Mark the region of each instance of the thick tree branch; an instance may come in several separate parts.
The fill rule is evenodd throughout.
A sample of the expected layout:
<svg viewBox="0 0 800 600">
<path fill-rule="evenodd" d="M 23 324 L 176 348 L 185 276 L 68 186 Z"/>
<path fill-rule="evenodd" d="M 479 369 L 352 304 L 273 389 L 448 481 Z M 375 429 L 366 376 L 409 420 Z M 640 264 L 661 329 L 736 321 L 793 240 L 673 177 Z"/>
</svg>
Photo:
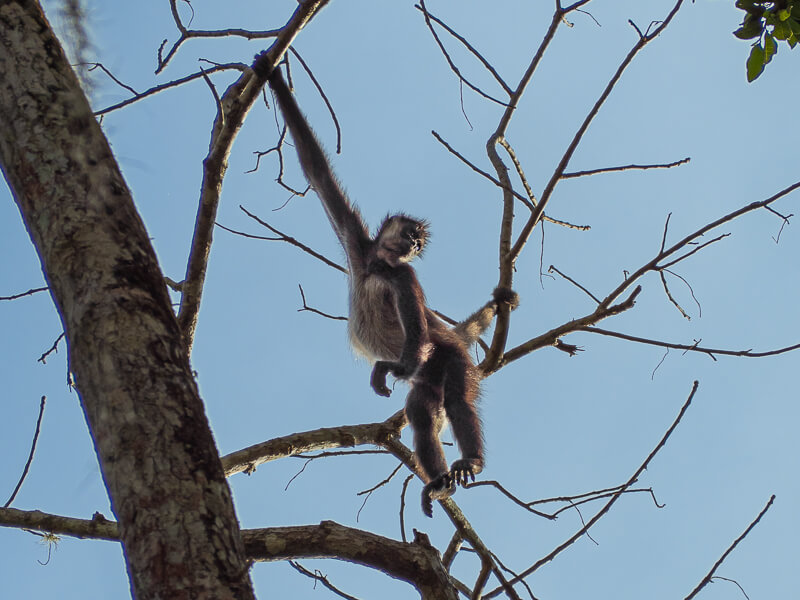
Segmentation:
<svg viewBox="0 0 800 600">
<path fill-rule="evenodd" d="M 212 133 L 209 152 L 204 161 L 203 179 L 193 239 L 189 257 L 178 319 L 187 349 L 191 350 L 203 291 L 213 236 L 213 230 L 229 155 L 234 141 L 250 109 L 258 98 L 265 82 L 250 69 L 224 92 L 221 100 L 222 110 L 217 116 Z M 260 59 L 274 65 L 279 62 L 299 32 L 312 17 L 326 4 L 328 0 L 307 0 L 300 4 L 269 50 Z"/>
<path fill-rule="evenodd" d="M 222 462 L 227 476 L 242 472 L 251 473 L 261 464 L 274 460 L 303 453 L 338 448 L 345 448 L 368 444 L 381 446 L 386 439 L 397 436 L 406 423 L 405 414 L 402 409 L 383 422 L 367 424 L 325 428 L 288 435 L 263 442 L 224 456 Z"/>
<path fill-rule="evenodd" d="M 254 598 L 232 500 L 156 256 L 110 148 L 70 66 L 37 1 L 13 0 L 0 4 L 0 71 L 3 75 L 3 90 L 0 94 L 0 162 L 36 250 L 67 336 L 70 364 L 120 530 L 133 594 L 140 598 Z"/>
<path fill-rule="evenodd" d="M 409 544 L 338 524 L 332 521 L 324 521 L 317 525 L 242 530 L 245 550 L 249 558 L 256 561 L 273 561 L 306 558 L 334 558 L 381 570 L 416 587 L 424 600 L 457 600 L 457 595 L 437 551 L 424 540 L 417 539 Z M 108 520 L 98 513 L 90 520 L 65 517 L 36 511 L 25 511 L 0 507 L 0 526 L 22 528 L 75 537 L 119 541 L 119 529 L 117 523 Z"/>
</svg>

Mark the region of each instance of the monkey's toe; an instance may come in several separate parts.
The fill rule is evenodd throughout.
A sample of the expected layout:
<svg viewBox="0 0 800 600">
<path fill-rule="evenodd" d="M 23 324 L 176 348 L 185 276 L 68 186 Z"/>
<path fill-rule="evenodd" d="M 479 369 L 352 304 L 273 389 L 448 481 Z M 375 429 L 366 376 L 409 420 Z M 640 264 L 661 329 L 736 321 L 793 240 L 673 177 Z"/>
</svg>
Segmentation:
<svg viewBox="0 0 800 600">
<path fill-rule="evenodd" d="M 483 461 L 475 458 L 463 458 L 454 462 L 451 468 L 449 475 L 456 484 L 464 486 L 470 481 L 474 482 L 477 476 L 483 469 Z"/>
</svg>

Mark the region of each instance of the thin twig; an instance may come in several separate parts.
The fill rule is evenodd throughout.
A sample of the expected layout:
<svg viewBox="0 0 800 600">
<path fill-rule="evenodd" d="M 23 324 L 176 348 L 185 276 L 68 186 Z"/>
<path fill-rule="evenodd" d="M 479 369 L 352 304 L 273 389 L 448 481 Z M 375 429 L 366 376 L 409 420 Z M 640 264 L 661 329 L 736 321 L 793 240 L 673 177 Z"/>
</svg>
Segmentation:
<svg viewBox="0 0 800 600">
<path fill-rule="evenodd" d="M 213 67 L 209 69 L 199 71 L 181 78 L 156 86 L 150 88 L 127 99 L 107 107 L 94 112 L 94 116 L 100 116 L 122 108 L 160 92 L 204 77 L 204 73 L 207 75 L 220 71 L 229 70 L 247 71 L 248 66 L 242 63 L 229 63 Z"/>
<path fill-rule="evenodd" d="M 41 363 L 46 364 L 46 360 L 49 355 L 54 352 L 57 352 L 57 347 L 60 342 L 65 336 L 65 332 L 62 332 L 56 339 L 51 347 L 42 354 L 36 361 Z"/>
<path fill-rule="evenodd" d="M 750 532 L 759 522 L 772 505 L 775 499 L 775 495 L 772 495 L 767 503 L 755 519 L 747 528 L 728 548 L 716 562 L 711 569 L 692 592 L 684 600 L 690 600 L 696 596 L 710 581 L 718 567 L 722 564 L 727 557 L 736 547 Z"/>
<path fill-rule="evenodd" d="M 293 46 L 288 49 L 296 58 L 306 72 L 319 93 L 325 104 L 333 121 L 336 131 L 336 154 L 341 154 L 342 137 L 341 128 L 335 112 L 329 100 L 322 87 L 307 64 Z"/>
<path fill-rule="evenodd" d="M 511 89 L 502 78 L 497 71 L 488 60 L 484 58 L 480 52 L 471 45 L 469 41 L 454 30 L 441 20 L 428 11 L 423 6 L 415 5 L 415 8 L 420 11 L 443 28 L 453 37 L 463 44 L 466 49 L 475 56 L 484 66 L 509 95 L 513 93 Z"/>
<path fill-rule="evenodd" d="M 561 179 L 567 179 L 593 175 L 603 173 L 616 172 L 628 170 L 666 169 L 689 163 L 692 157 L 686 157 L 686 158 L 666 164 L 646 164 L 642 165 L 636 164 L 632 164 L 620 166 L 600 168 L 591 170 L 578 171 L 561 174 Z"/>
<path fill-rule="evenodd" d="M 400 509 L 399 513 L 400 525 L 401 537 L 403 542 L 407 542 L 407 539 L 405 531 L 405 520 L 404 516 L 405 508 L 405 498 L 408 486 L 410 482 L 413 479 L 414 475 L 413 473 L 408 475 L 404 481 L 402 488 L 400 500 Z"/>
<path fill-rule="evenodd" d="M 321 583 L 325 587 L 339 596 L 348 600 L 359 600 L 359 599 L 340 590 L 328 581 L 327 577 L 317 570 L 316 569 L 313 573 L 295 561 L 288 561 L 289 565 L 302 574 Z"/>
<path fill-rule="evenodd" d="M 452 71 L 454 72 L 461 82 L 483 97 L 497 104 L 508 107 L 508 103 L 502 101 L 488 94 L 472 83 L 464 77 L 449 55 L 434 28 L 431 22 L 431 16 L 426 7 L 424 0 L 420 0 L 420 4 L 415 7 L 423 13 L 426 24 L 435 40 Z M 469 45 L 468 49 L 477 56 L 481 56 Z M 508 92 L 508 87 L 503 84 L 501 79 L 501 84 Z M 453 32 L 448 27 L 448 32 Z M 486 65 L 486 61 L 482 61 Z"/>
<path fill-rule="evenodd" d="M 437 132 L 432 130 L 431 133 L 446 149 L 474 171 L 489 180 L 497 186 L 511 194 L 531 210 L 535 208 L 531 201 L 523 195 L 513 189 L 510 185 L 506 185 L 487 172 L 481 169 L 468 160 L 441 137 Z M 549 217 L 544 215 L 542 219 L 567 228 L 584 231 L 588 231 L 591 227 L 587 225 L 576 225 Z"/>
<path fill-rule="evenodd" d="M 602 302 L 587 289 L 573 279 L 563 273 L 553 265 L 550 265 L 548 272 L 555 272 L 587 294 L 589 296 L 599 305 Z"/>
<path fill-rule="evenodd" d="M 529 567 L 518 576 L 508 581 L 509 585 L 513 585 L 534 572 L 544 565 L 550 562 L 565 549 L 570 546 L 581 537 L 610 510 L 626 489 L 633 485 L 647 468 L 653 459 L 664 446 L 681 421 L 692 402 L 700 382 L 695 381 L 688 397 L 675 420 L 649 455 L 622 488 L 582 527 L 578 531 L 548 554 Z M 483 596 L 487 599 L 499 595 L 505 589 L 502 585 Z"/>
<path fill-rule="evenodd" d="M 748 357 L 754 358 L 771 356 L 792 351 L 800 348 L 800 343 L 778 349 L 761 352 L 754 352 L 750 349 L 737 351 L 732 350 L 702 347 L 696 344 L 691 345 L 667 342 L 645 338 L 589 326 L 579 328 L 580 331 L 584 331 L 650 345 L 696 352 L 707 354 L 713 358 L 716 355 L 722 355 Z"/>
<path fill-rule="evenodd" d="M 388 484 L 391 480 L 399 471 L 403 467 L 403 463 L 399 463 L 389 476 L 369 489 L 356 493 L 357 496 L 365 495 L 364 501 L 358 511 L 356 520 L 358 522 L 361 512 L 366 504 L 367 501 L 374 491 Z"/>
<path fill-rule="evenodd" d="M 46 401 L 46 397 L 42 395 L 40 403 L 39 412 L 28 458 L 20 478 L 10 497 L 4 505 L 4 508 L 8 508 L 14 500 L 22 485 L 28 473 L 33 460 L 36 447 L 41 428 L 41 425 Z"/>
<path fill-rule="evenodd" d="M 328 265 L 346 274 L 348 273 L 347 269 L 331 260 L 290 236 L 278 230 L 249 211 L 240 205 L 239 208 L 248 216 L 280 237 L 280 239 L 274 241 L 283 241 L 295 246 Z M 246 237 L 252 237 L 245 234 L 225 228 L 229 231 L 241 235 L 246 235 Z M 259 238 L 262 239 L 270 240 L 273 238 Z"/>
<path fill-rule="evenodd" d="M 33 295 L 33 294 L 49 290 L 49 287 L 43 287 L 39 288 L 34 288 L 22 293 L 16 294 L 9 296 L 0 296 L 0 301 L 7 300 L 14 300 L 23 297 Z"/>
<path fill-rule="evenodd" d="M 347 321 L 349 317 L 341 316 L 334 316 L 314 308 L 307 305 L 306 300 L 302 286 L 298 284 L 303 304 L 303 308 L 297 309 L 297 312 L 301 312 L 305 311 L 312 312 L 321 316 L 334 320 L 340 320 Z"/>
</svg>

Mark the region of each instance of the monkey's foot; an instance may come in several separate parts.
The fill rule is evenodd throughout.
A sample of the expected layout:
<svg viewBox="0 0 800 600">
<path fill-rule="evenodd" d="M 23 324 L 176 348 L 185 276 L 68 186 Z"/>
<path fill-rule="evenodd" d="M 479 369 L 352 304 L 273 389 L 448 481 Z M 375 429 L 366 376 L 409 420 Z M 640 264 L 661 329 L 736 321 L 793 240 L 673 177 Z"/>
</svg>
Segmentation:
<svg viewBox="0 0 800 600">
<path fill-rule="evenodd" d="M 483 460 L 478 458 L 462 458 L 453 463 L 450 470 L 449 476 L 455 484 L 465 486 L 471 478 L 472 483 L 475 481 L 475 476 L 483 470 Z"/>
<path fill-rule="evenodd" d="M 424 487 L 422 491 L 421 501 L 422 505 L 422 511 L 427 517 L 432 517 L 432 506 L 433 500 L 440 500 L 449 497 L 455 493 L 456 488 L 449 473 L 445 473 L 433 480 Z"/>
</svg>

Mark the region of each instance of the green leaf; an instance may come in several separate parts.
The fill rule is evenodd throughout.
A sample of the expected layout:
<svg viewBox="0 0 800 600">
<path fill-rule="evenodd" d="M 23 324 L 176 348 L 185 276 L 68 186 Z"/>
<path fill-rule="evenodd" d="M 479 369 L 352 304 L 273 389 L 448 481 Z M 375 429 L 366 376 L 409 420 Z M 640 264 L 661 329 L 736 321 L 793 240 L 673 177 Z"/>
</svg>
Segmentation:
<svg viewBox="0 0 800 600">
<path fill-rule="evenodd" d="M 783 10 L 779 10 L 778 15 L 779 19 L 782 21 L 786 21 L 791 15 L 790 11 L 786 9 L 781 9 Z"/>
<path fill-rule="evenodd" d="M 795 36 L 800 35 L 800 21 L 797 20 L 793 18 L 788 21 L 787 20 L 788 25 L 792 32 Z"/>
<path fill-rule="evenodd" d="M 777 53 L 777 43 L 772 35 L 766 33 L 764 43 L 764 64 L 768 64 L 771 60 L 773 56 Z"/>
<path fill-rule="evenodd" d="M 762 22 L 758 20 L 753 20 L 745 22 L 738 30 L 732 33 L 738 38 L 745 40 L 760 37 L 763 31 L 764 27 Z"/>
<path fill-rule="evenodd" d="M 777 39 L 781 40 L 785 40 L 789 38 L 792 33 L 791 28 L 787 22 L 778 22 L 774 27 L 772 31 L 772 35 Z"/>
<path fill-rule="evenodd" d="M 793 49 L 797 43 L 798 41 L 797 37 L 793 34 L 788 38 L 787 42 L 789 45 L 791 49 Z"/>
<path fill-rule="evenodd" d="M 759 43 L 752 47 L 751 52 L 746 64 L 747 76 L 748 82 L 751 82 L 760 76 L 764 69 L 765 64 L 764 61 L 764 50 Z"/>
</svg>

